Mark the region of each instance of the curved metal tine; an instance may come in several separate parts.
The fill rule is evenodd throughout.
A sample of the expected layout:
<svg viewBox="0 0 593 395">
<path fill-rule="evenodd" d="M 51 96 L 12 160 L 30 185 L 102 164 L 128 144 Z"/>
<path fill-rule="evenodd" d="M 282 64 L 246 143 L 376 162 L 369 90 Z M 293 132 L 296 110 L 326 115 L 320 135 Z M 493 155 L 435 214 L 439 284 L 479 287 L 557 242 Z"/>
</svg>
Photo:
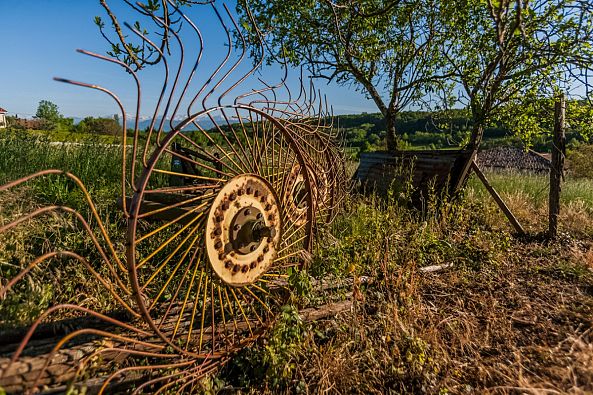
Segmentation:
<svg viewBox="0 0 593 395">
<path fill-rule="evenodd" d="M 253 164 L 248 162 L 249 166 L 244 160 L 249 160 L 246 152 L 223 108 L 221 108 L 221 112 L 225 121 L 232 132 L 235 140 L 233 145 L 229 140 L 227 134 L 218 124 L 212 115 L 208 111 L 207 115 L 232 150 L 234 155 L 237 156 L 246 171 L 254 171 Z M 202 107 L 206 110 L 206 101 L 233 72 L 239 65 L 245 57 L 246 49 L 244 44 L 240 56 L 229 69 L 210 90 L 205 96 L 202 101 Z M 232 41 L 229 29 L 224 22 L 217 8 L 213 4 L 213 7 L 219 20 L 225 31 L 229 48 L 226 60 L 229 59 L 233 49 Z M 249 74 L 247 74 L 237 82 L 228 90 L 222 93 L 218 98 L 217 103 L 219 107 L 222 107 L 222 99 L 226 93 L 231 90 L 249 76 Z M 230 16 L 234 25 L 238 30 L 238 27 L 228 8 L 225 3 L 224 7 L 226 12 Z M 243 153 L 242 157 L 235 148 L 237 144 Z"/>
<path fill-rule="evenodd" d="M 303 70 L 304 66 L 302 65 L 300 66 L 299 81 L 299 93 L 298 97 L 294 100 L 289 108 L 295 113 L 302 114 L 302 106 L 301 102 L 303 95 L 304 88 L 303 85 Z"/>
<path fill-rule="evenodd" d="M 279 104 L 277 98 L 276 89 L 282 85 L 282 81 L 276 85 L 272 85 L 268 84 L 262 79 L 258 77 L 258 81 L 266 87 L 255 91 L 251 92 L 256 95 L 262 96 L 265 100 L 259 100 L 255 99 L 249 102 L 247 106 L 253 107 L 257 107 L 258 104 L 263 104 L 265 105 L 258 107 L 274 118 L 274 113 L 277 112 L 276 105 Z M 271 92 L 273 96 L 273 99 L 269 99 L 263 92 Z M 272 108 L 267 106 L 272 105 Z"/>
<path fill-rule="evenodd" d="M 317 118 L 312 120 L 311 124 L 316 123 L 313 130 L 317 133 L 319 133 L 321 128 L 322 119 L 323 105 L 321 92 L 318 88 L 316 98 L 318 98 L 318 105 L 315 105 L 316 108 L 318 108 L 313 114 L 313 118 Z M 317 99 L 316 102 L 317 104 Z"/>
<path fill-rule="evenodd" d="M 265 49 L 265 45 L 261 31 L 258 28 L 255 20 L 248 7 L 246 11 L 252 25 L 256 33 L 257 40 L 259 44 L 260 52 L 260 59 L 256 67 L 255 66 L 252 70 L 253 73 L 260 67 L 266 54 Z M 240 103 L 245 103 L 241 101 L 248 97 L 259 94 L 266 91 L 270 90 L 269 86 L 261 89 L 253 89 L 250 91 L 239 95 L 235 98 L 234 103 L 236 105 Z M 252 106 L 250 102 L 246 102 L 246 106 Z"/>
<path fill-rule="evenodd" d="M 165 107 L 161 115 L 161 119 L 158 126 L 156 140 L 157 146 L 160 146 L 162 134 L 166 120 L 176 89 L 184 63 L 184 52 L 182 43 L 177 34 L 157 16 L 153 13 L 151 16 L 153 20 L 167 29 L 176 38 L 181 49 L 179 64 L 177 68 L 171 89 L 166 100 Z M 124 26 L 125 26 L 158 51 L 162 58 L 166 71 L 166 75 L 161 94 L 164 96 L 169 76 L 169 70 L 167 56 L 149 39 L 135 28 L 125 21 Z M 162 97 L 160 97 L 151 123 L 151 127 L 148 138 L 150 136 L 150 132 L 152 132 L 152 127 L 158 114 L 158 110 L 160 106 Z"/>
<path fill-rule="evenodd" d="M 270 115 L 274 116 L 275 109 L 277 104 L 286 104 L 289 108 L 291 101 L 292 94 L 290 90 L 286 83 L 287 78 L 288 74 L 288 69 L 286 59 L 282 60 L 276 59 L 277 62 L 281 64 L 284 69 L 284 74 L 279 83 L 275 85 L 270 85 L 265 82 L 260 78 L 257 79 L 266 86 L 263 91 L 271 90 L 274 96 L 273 107 L 272 112 L 271 110 Z M 267 43 L 263 39 L 263 35 L 257 26 L 255 19 L 252 14 L 249 8 L 247 7 L 246 11 L 249 18 L 257 34 L 258 40 L 262 49 L 262 55 L 263 57 L 264 46 L 268 47 Z M 277 97 L 275 90 L 282 86 L 287 90 L 288 96 L 288 100 L 283 103 L 282 102 L 278 102 Z M 276 58 L 272 51 L 268 48 L 268 53 L 273 57 L 271 58 Z M 258 103 L 256 101 L 249 104 Z"/>
<path fill-rule="evenodd" d="M 215 372 L 222 364 L 220 361 L 218 361 L 209 365 L 192 368 L 192 370 L 184 372 L 183 377 L 178 378 L 167 383 L 157 390 L 153 395 L 157 395 L 163 393 L 168 393 L 169 388 L 181 385 L 181 386 L 177 388 L 176 393 L 188 393 L 193 394 L 199 392 L 195 390 L 196 385 L 206 376 Z M 169 380 L 176 376 L 181 376 L 183 374 L 177 373 L 176 373 L 163 377 L 161 381 Z M 140 387 L 133 393 L 139 393 Z M 192 387 L 188 391 L 187 387 L 192 384 Z M 155 381 L 158 379 L 154 379 L 151 381 Z M 187 381 L 186 384 L 182 382 Z"/>
<path fill-rule="evenodd" d="M 265 155 L 268 143 L 266 126 L 273 128 L 273 125 L 265 121 L 264 116 L 257 112 L 255 112 L 255 121 L 251 112 L 249 112 L 249 120 L 254 127 L 251 145 L 252 149 L 252 154 L 255 159 L 254 160 L 255 166 L 260 170 L 267 169 L 267 166 L 261 167 L 259 165 L 263 165 L 262 160 Z M 263 96 L 267 102 L 267 98 L 264 93 L 266 89 L 257 90 L 257 94 Z M 246 105 L 251 108 L 256 108 L 250 104 Z M 260 145 L 259 138 L 260 134 L 262 142 Z M 269 176 L 268 172 L 267 176 Z"/>
<path fill-rule="evenodd" d="M 38 384 L 47 368 L 49 367 L 50 362 L 58 351 L 71 340 L 76 337 L 83 335 L 98 336 L 100 337 L 113 339 L 121 341 L 125 343 L 128 342 L 132 343 L 136 345 L 140 345 L 151 348 L 155 348 L 161 350 L 165 348 L 164 346 L 138 340 L 117 334 L 101 330 L 88 328 L 84 329 L 80 329 L 68 334 L 55 345 L 49 353 L 44 365 L 37 376 L 37 377 L 33 383 L 33 388 L 37 388 Z"/>
<path fill-rule="evenodd" d="M 198 99 L 224 66 L 230 57 L 231 51 L 231 47 L 229 44 L 229 49 L 226 56 L 223 60 L 200 88 L 187 107 L 187 118 L 200 131 L 205 134 L 208 139 L 212 142 L 214 142 L 212 139 L 196 121 L 198 113 L 192 115 L 192 108 Z M 229 158 L 227 153 L 216 144 L 217 148 L 224 152 L 226 157 L 237 167 L 233 168 L 227 161 L 221 161 L 208 152 L 182 133 L 180 133 L 179 136 L 209 157 L 215 162 L 218 162 L 225 166 L 237 174 L 241 173 L 240 167 L 230 158 Z M 227 29 L 218 11 L 214 5 L 214 3 L 209 3 L 212 7 L 226 32 Z M 190 26 L 195 29 L 197 28 L 186 15 L 179 11 L 183 18 L 190 23 Z M 177 125 L 176 129 L 182 130 L 187 124 L 182 121 Z M 213 119 L 208 110 L 203 112 L 211 119 Z M 205 106 L 203 102 L 204 111 L 205 110 Z"/>
<path fill-rule="evenodd" d="M 307 118 L 312 119 L 315 115 L 315 107 L 316 109 L 315 103 L 317 100 L 317 94 L 312 76 L 309 76 L 309 99 L 307 103 L 307 107 L 305 111 L 307 115 Z"/>
<path fill-rule="evenodd" d="M 119 376 L 129 372 L 142 371 L 149 371 L 157 369 L 175 369 L 184 367 L 195 363 L 193 360 L 174 363 L 131 366 L 121 368 L 114 372 L 105 379 L 97 393 L 99 395 L 106 393 L 111 382 Z M 99 350 L 88 358 L 86 359 L 89 361 L 100 359 L 101 354 L 117 352 L 128 356 L 150 358 L 165 359 L 178 359 L 180 356 L 176 354 L 169 354 L 149 352 L 138 351 L 126 349 L 110 347 Z M 176 374 L 185 374 L 183 370 Z"/>
<path fill-rule="evenodd" d="M 5 285 L 0 290 L 0 300 L 5 296 L 12 287 L 26 276 L 30 272 L 45 261 L 55 257 L 63 256 L 75 259 L 81 263 L 108 291 L 122 307 L 126 309 L 133 316 L 138 317 L 139 315 L 127 304 L 106 279 L 94 270 L 87 260 L 79 255 L 69 251 L 56 251 L 42 255 L 31 262 Z M 109 269 L 116 278 L 116 284 L 120 289 L 129 295 L 131 295 L 131 293 L 123 284 L 116 274 L 113 273 L 113 269 L 108 261 Z M 85 229 L 89 225 L 85 223 Z M 50 210 L 46 210 L 48 213 Z"/>
<path fill-rule="evenodd" d="M 258 95 L 264 97 L 264 100 L 252 100 L 249 104 L 250 107 L 255 107 L 260 104 L 272 105 L 272 107 L 263 106 L 261 109 L 266 111 L 270 116 L 274 116 L 275 107 L 277 100 L 276 90 L 277 86 L 267 84 L 260 78 L 257 79 L 264 84 L 266 88 L 258 92 Z M 273 96 L 273 99 L 269 99 L 263 92 L 271 92 Z"/>
<path fill-rule="evenodd" d="M 190 19 L 184 14 L 180 10 L 176 5 L 169 0 L 164 0 L 172 5 L 176 12 L 180 14 L 180 19 L 183 19 L 187 21 L 195 32 L 198 37 L 200 44 L 200 49 L 196 58 L 196 62 L 191 70 L 190 74 L 186 80 L 184 86 L 175 106 L 174 110 L 170 117 L 169 122 L 171 130 L 175 130 L 176 128 L 173 124 L 174 119 L 190 84 L 201 59 L 203 52 L 203 39 L 200 31 Z M 163 131 L 163 126 L 176 90 L 183 67 L 185 55 L 185 47 L 181 38 L 178 33 L 172 29 L 165 21 L 153 14 L 151 14 L 152 18 L 170 32 L 175 38 L 179 45 L 181 57 L 176 75 L 162 119 L 159 128 L 158 141 L 161 141 L 160 137 Z"/>
<path fill-rule="evenodd" d="M 309 101 L 309 96 L 308 96 L 303 77 L 302 73 L 300 77 L 301 92 L 299 96 L 303 98 L 299 107 L 299 110 L 303 116 L 304 118 L 305 111 L 306 113 L 305 109 L 308 105 Z M 301 71 L 303 70 L 301 67 Z"/>
<path fill-rule="evenodd" d="M 167 59 L 159 48 L 153 42 L 140 32 L 125 21 L 124 25 L 149 45 L 157 51 L 162 58 L 165 71 L 165 76 L 160 94 L 158 98 L 148 131 L 142 156 L 142 163 L 144 167 L 148 167 L 147 160 L 147 156 L 151 142 L 155 124 L 161 104 L 166 92 L 169 79 L 169 68 Z M 156 142 L 158 147 L 159 143 L 158 138 Z"/>
<path fill-rule="evenodd" d="M 133 393 L 136 394 L 142 389 L 149 386 L 168 379 L 169 377 L 177 375 L 184 375 L 188 373 L 184 368 L 185 368 L 196 363 L 193 359 L 188 361 L 183 361 L 175 363 L 159 364 L 153 364 L 145 366 L 141 365 L 137 366 L 130 366 L 120 369 L 109 376 L 103 384 L 97 395 L 102 395 L 108 389 L 108 385 L 118 376 L 128 372 L 145 371 L 145 373 L 149 373 L 150 371 L 157 370 L 163 371 L 172 370 L 177 373 L 157 377 L 141 384 L 135 389 Z M 168 358 L 168 356 L 162 355 L 160 357 Z"/>
<path fill-rule="evenodd" d="M 125 171 L 127 159 L 127 153 L 126 144 L 127 140 L 126 119 L 126 112 L 124 107 L 121 101 L 114 93 L 109 90 L 98 85 L 80 82 L 63 78 L 57 77 L 52 78 L 56 81 L 97 90 L 105 93 L 115 100 L 122 114 L 123 132 L 122 167 L 123 165 L 122 178 L 122 183 L 121 187 L 122 197 L 126 196 L 125 195 L 126 189 L 126 182 Z M 125 198 L 123 205 L 123 210 L 126 217 L 129 218 L 129 214 L 126 207 L 125 202 Z"/>
<path fill-rule="evenodd" d="M 49 315 L 56 311 L 65 309 L 77 311 L 93 316 L 103 321 L 137 333 L 144 336 L 151 336 L 152 333 L 116 319 L 87 308 L 72 304 L 60 304 L 48 308 L 32 323 L 27 332 L 19 344 L 18 348 L 16 349 L 11 358 L 11 363 L 16 362 L 23 352 L 39 326 Z"/>
<path fill-rule="evenodd" d="M 329 119 L 329 124 L 328 126 L 330 131 L 330 135 L 335 141 L 337 138 L 337 130 L 334 129 L 334 122 L 335 120 L 334 115 L 334 111 L 333 106 L 328 104 L 327 95 L 324 95 L 325 99 L 325 106 L 327 113 L 327 115 L 326 115 Z"/>
<path fill-rule="evenodd" d="M 113 275 L 116 282 L 126 293 L 131 294 L 129 290 L 126 288 L 97 239 L 89 225 L 82 215 L 72 208 L 64 206 L 46 206 L 38 209 L 28 214 L 18 218 L 0 228 L 0 234 L 15 227 L 26 221 L 27 221 L 45 213 L 57 211 L 64 211 L 75 215 L 75 216 L 81 223 L 91 238 L 94 245 L 97 249 L 101 256 Z M 34 260 L 31 264 L 6 285 L 7 288 L 0 291 L 0 298 L 4 292 L 20 279 L 35 266 L 43 260 Z M 106 239 L 113 256 L 113 250 L 114 248 L 110 240 L 107 237 Z M 119 266 L 120 270 L 126 272 L 126 268 L 120 262 Z"/>
<path fill-rule="evenodd" d="M 22 184 L 37 177 L 54 174 L 63 175 L 75 182 L 75 183 L 82 192 L 94 218 L 99 226 L 100 232 L 108 246 L 112 256 L 122 271 L 127 272 L 127 268 L 122 263 L 115 251 L 114 247 L 88 191 L 80 179 L 71 173 L 60 170 L 52 169 L 44 170 L 16 180 L 1 186 L 0 187 L 0 192 L 5 191 L 11 188 Z M 101 254 L 101 251 L 105 257 L 106 262 L 109 262 L 109 260 L 98 242 L 95 244 Z M 8 227 L 11 224 L 7 224 L 4 228 Z"/>
<path fill-rule="evenodd" d="M 318 89 L 319 97 L 319 108 L 317 116 L 318 116 L 319 122 L 319 131 L 320 133 L 324 133 L 324 129 L 327 129 L 327 123 L 326 116 L 327 118 L 326 103 L 327 105 L 326 100 L 327 100 L 326 96 L 322 94 L 320 89 Z"/>
<path fill-rule="evenodd" d="M 229 88 L 218 97 L 218 104 L 222 109 L 221 111 L 229 129 L 232 131 L 236 141 L 248 162 L 252 172 L 256 172 L 258 165 L 255 161 L 249 161 L 246 149 L 250 152 L 252 158 L 255 158 L 253 147 L 246 133 L 242 119 L 236 106 L 238 99 L 236 97 L 234 101 L 236 118 L 238 119 L 241 124 L 241 129 L 244 137 L 249 147 L 244 147 L 236 133 L 234 127 L 229 120 L 224 109 L 222 106 L 222 98 L 242 83 L 249 77 L 253 75 L 256 70 L 260 67 L 263 62 L 263 52 L 262 55 L 252 68 Z M 242 52 L 239 59 L 232 68 L 227 75 L 238 66 L 238 65 L 244 58 L 246 51 L 246 42 L 243 34 L 236 21 L 226 5 L 225 3 L 224 7 L 234 26 L 242 42 Z M 259 123 L 256 118 L 256 122 L 254 125 L 259 126 Z"/>
<path fill-rule="evenodd" d="M 229 44 L 228 48 L 227 53 L 224 58 L 212 74 L 208 77 L 206 81 L 200 88 L 194 97 L 189 104 L 187 108 L 187 112 L 188 118 L 191 118 L 192 108 L 195 103 L 210 84 L 215 78 L 223 67 L 225 66 L 227 62 L 230 57 L 232 50 L 229 38 Z M 227 34 L 227 38 L 229 35 L 228 30 L 214 3 L 210 3 L 221 25 Z M 202 109 L 206 110 L 204 99 L 202 102 Z M 192 122 L 194 126 L 199 127 L 197 122 Z"/>
<path fill-rule="evenodd" d="M 218 105 L 222 107 L 222 99 L 229 93 L 242 83 L 249 77 L 253 75 L 258 68 L 260 68 L 263 63 L 263 51 L 262 54 L 252 68 L 230 87 L 219 96 L 218 101 Z M 242 52 L 240 60 L 237 62 L 237 66 L 242 60 L 246 52 L 246 41 L 243 33 L 239 27 L 235 19 L 232 14 L 229 10 L 226 4 L 224 4 L 225 11 L 231 20 L 236 30 L 239 34 L 242 44 Z M 233 104 L 236 105 L 237 104 L 237 100 L 240 96 L 235 99 Z"/>
<path fill-rule="evenodd" d="M 242 61 L 246 52 L 244 45 L 242 52 L 238 60 L 235 61 L 227 72 L 225 72 L 221 78 L 214 85 L 209 91 L 202 99 L 202 107 L 205 111 L 206 107 L 206 103 L 208 99 L 218 88 L 232 73 L 236 68 Z M 212 3 L 212 7 L 227 37 L 227 42 L 228 50 L 224 61 L 224 65 L 229 60 L 234 48 L 229 28 L 228 28 L 216 6 Z M 224 91 L 223 94 L 219 97 L 217 102 L 220 107 L 221 104 L 221 100 L 225 93 Z M 225 3 L 224 7 L 228 15 L 231 15 Z M 235 21 L 231 17 L 233 24 L 236 25 Z"/>
<path fill-rule="evenodd" d="M 172 130 L 173 128 L 172 121 L 175 117 L 178 111 L 184 97 L 192 81 L 196 71 L 201 61 L 202 55 L 203 55 L 204 45 L 203 37 L 200 30 L 190 18 L 185 15 L 175 3 L 171 0 L 166 0 L 175 10 L 180 16 L 183 19 L 187 22 L 197 35 L 199 43 L 199 49 L 198 54 L 196 57 L 196 61 L 190 73 L 182 91 L 176 106 L 171 116 L 170 126 Z"/>
<path fill-rule="evenodd" d="M 314 103 L 316 102 L 317 98 L 316 92 L 313 80 L 313 79 L 310 75 L 309 80 L 309 101 L 307 104 L 307 108 L 306 112 L 308 118 L 312 118 L 314 115 L 314 110 L 315 106 Z"/>
<path fill-rule="evenodd" d="M 139 130 L 139 119 L 141 107 L 141 84 L 136 72 L 128 65 L 117 59 L 98 54 L 82 49 L 77 49 L 77 52 L 102 60 L 117 64 L 126 69 L 127 72 L 131 74 L 135 82 L 137 91 L 136 100 L 136 115 L 134 123 L 132 157 L 129 183 L 133 191 L 136 191 L 136 187 L 134 178 L 135 172 L 135 166 L 136 160 Z M 123 136 L 125 136 L 127 132 L 126 127 L 126 121 L 124 118 L 123 125 Z M 125 160 L 122 162 L 123 170 L 122 170 L 125 175 L 127 164 Z M 127 141 L 125 137 L 123 139 L 123 148 L 125 153 Z M 124 199 L 123 209 L 125 214 L 128 215 Z M 125 190 L 122 197 L 125 197 Z"/>
<path fill-rule="evenodd" d="M 270 85 L 260 78 L 257 80 L 267 88 L 257 93 L 261 93 L 268 90 L 272 92 L 274 99 L 269 101 L 266 96 L 262 95 L 267 99 L 263 101 L 259 100 L 255 100 L 249 103 L 249 105 L 262 104 L 272 104 L 272 108 L 264 106 L 263 108 L 272 116 L 276 113 L 287 116 L 297 116 L 301 114 L 289 110 L 294 103 L 290 89 L 286 83 L 288 76 L 288 70 L 287 63 L 278 60 L 284 70 L 284 74 L 280 81 L 275 85 Z M 284 87 L 288 94 L 288 99 L 283 101 L 277 99 L 276 89 Z M 276 105 L 285 105 L 284 109 L 278 109 Z"/>
<path fill-rule="evenodd" d="M 331 138 L 331 135 L 333 123 L 333 119 L 331 116 L 330 108 L 327 101 L 327 95 L 325 94 L 322 95 L 320 90 L 320 116 L 322 119 L 322 124 L 321 128 L 328 138 Z"/>
<path fill-rule="evenodd" d="M 191 360 L 192 364 L 198 366 L 189 366 L 185 369 L 180 371 L 176 369 L 170 374 L 163 375 L 152 379 L 143 383 L 135 389 L 132 395 L 139 394 L 147 387 L 163 382 L 166 383 L 154 391 L 154 395 L 157 395 L 163 393 L 172 393 L 170 388 L 177 386 L 175 393 L 197 393 L 193 391 L 194 390 L 187 392 L 184 387 L 178 387 L 183 381 L 192 380 L 200 380 L 207 375 L 212 373 L 226 362 L 228 358 L 221 359 L 214 361 L 210 356 L 199 363 L 195 360 Z"/>
<path fill-rule="evenodd" d="M 275 98 L 271 101 L 264 101 L 264 102 L 256 100 L 252 101 L 249 105 L 253 105 L 257 103 L 262 104 L 272 104 L 272 108 L 264 107 L 265 110 L 269 112 L 271 116 L 274 116 L 274 113 L 278 112 L 279 114 L 286 115 L 292 115 L 289 109 L 295 103 L 292 99 L 292 94 L 290 89 L 286 83 L 288 76 L 288 62 L 284 59 L 285 60 L 275 59 L 281 66 L 284 70 L 284 74 L 280 81 L 276 85 L 271 85 L 267 83 L 262 79 L 258 78 L 259 82 L 263 84 L 266 88 L 265 90 L 271 90 Z M 277 99 L 276 89 L 280 88 L 283 87 L 287 92 L 288 96 L 287 100 L 281 101 Z M 281 105 L 279 104 L 285 105 L 285 109 L 277 109 L 277 105 Z M 272 53 L 271 51 L 268 52 Z M 275 56 L 272 57 L 276 58 Z"/>
<path fill-rule="evenodd" d="M 161 137 L 169 110 L 173 101 L 177 86 L 179 82 L 181 73 L 183 69 L 185 57 L 185 49 L 183 43 L 178 34 L 174 29 L 172 29 L 170 24 L 153 14 L 151 14 L 152 19 L 160 25 L 167 31 L 174 36 L 179 46 L 180 52 L 180 58 L 172 87 L 171 88 L 159 126 L 157 136 L 157 141 L 161 142 Z M 173 122 L 176 109 L 179 107 L 181 96 L 178 102 L 174 109 L 174 111 L 169 118 L 169 125 L 172 130 L 173 128 Z M 190 83 L 186 81 L 185 87 Z M 195 63 L 194 72 L 197 65 Z"/>
</svg>

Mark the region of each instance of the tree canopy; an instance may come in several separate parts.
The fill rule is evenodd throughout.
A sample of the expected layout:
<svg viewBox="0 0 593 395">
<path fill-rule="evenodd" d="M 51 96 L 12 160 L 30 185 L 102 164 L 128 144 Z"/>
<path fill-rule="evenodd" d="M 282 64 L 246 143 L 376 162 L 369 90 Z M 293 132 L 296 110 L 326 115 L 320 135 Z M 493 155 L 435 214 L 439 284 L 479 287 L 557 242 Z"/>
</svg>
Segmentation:
<svg viewBox="0 0 593 395">
<path fill-rule="evenodd" d="M 286 59 L 293 65 L 306 64 L 314 76 L 356 86 L 365 91 L 374 101 L 386 120 L 388 147 L 395 148 L 396 133 L 394 119 L 404 107 L 427 100 L 427 95 L 439 88 L 438 106 L 446 108 L 459 102 L 471 111 L 474 130 L 468 143 L 472 147 L 479 146 L 486 124 L 501 121 L 508 104 L 521 102 L 525 98 L 552 94 L 559 82 L 580 75 L 578 70 L 590 67 L 592 58 L 593 5 L 583 0 L 462 0 L 448 1 L 426 0 L 378 0 L 304 1 L 254 0 L 239 3 L 238 10 L 243 16 L 244 25 L 248 26 L 251 13 L 266 46 L 275 56 Z M 456 89 L 460 94 L 456 96 L 450 93 Z"/>
<path fill-rule="evenodd" d="M 545 96 L 549 97 L 557 91 L 558 84 L 569 79 L 593 58 L 593 8 L 589 2 L 570 0 L 458 0 L 451 2 L 444 2 L 444 11 L 446 39 L 443 49 L 447 67 L 454 80 L 461 89 L 460 101 L 471 110 L 474 130 L 471 136 L 470 146 L 475 147 L 479 146 L 485 126 L 490 122 L 520 115 L 512 110 L 528 100 L 538 100 Z"/>
<path fill-rule="evenodd" d="M 397 144 L 397 134 L 395 128 L 395 118 L 400 111 L 411 104 L 418 103 L 435 84 L 448 78 L 442 71 L 440 21 L 438 17 L 441 2 L 436 0 L 416 0 L 382 1 L 375 0 L 315 1 L 251 0 L 247 2 L 240 2 L 237 8 L 247 29 L 254 23 L 261 35 L 255 34 L 250 35 L 252 44 L 258 46 L 260 37 L 273 56 L 295 66 L 305 63 L 313 77 L 322 78 L 345 85 L 354 85 L 372 99 L 386 120 L 388 147 L 394 149 Z"/>
<path fill-rule="evenodd" d="M 38 106 L 35 117 L 42 120 L 46 129 L 52 129 L 56 127 L 62 117 L 60 113 L 57 105 L 52 102 L 48 100 L 41 100 Z"/>
</svg>

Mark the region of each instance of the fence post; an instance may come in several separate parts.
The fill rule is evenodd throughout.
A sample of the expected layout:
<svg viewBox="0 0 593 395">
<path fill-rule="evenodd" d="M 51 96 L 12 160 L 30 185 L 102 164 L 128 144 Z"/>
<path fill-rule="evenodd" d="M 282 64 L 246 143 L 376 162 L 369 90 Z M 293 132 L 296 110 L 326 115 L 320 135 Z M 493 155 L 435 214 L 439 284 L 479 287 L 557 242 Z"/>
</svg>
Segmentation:
<svg viewBox="0 0 593 395">
<path fill-rule="evenodd" d="M 560 211 L 560 203 L 561 183 L 563 175 L 565 156 L 565 123 L 566 101 L 565 97 L 562 93 L 557 99 L 555 103 L 554 126 L 552 146 L 552 156 L 550 172 L 549 209 L 549 225 L 548 234 L 551 239 L 557 237 L 558 227 L 558 218 Z"/>
</svg>

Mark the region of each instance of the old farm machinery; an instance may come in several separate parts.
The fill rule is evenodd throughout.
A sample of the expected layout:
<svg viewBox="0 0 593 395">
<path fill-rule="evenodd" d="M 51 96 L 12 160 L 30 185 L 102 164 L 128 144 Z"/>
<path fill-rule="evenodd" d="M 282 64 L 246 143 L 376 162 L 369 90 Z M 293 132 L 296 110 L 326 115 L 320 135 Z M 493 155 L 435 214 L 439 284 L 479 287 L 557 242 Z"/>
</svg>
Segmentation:
<svg viewBox="0 0 593 395">
<path fill-rule="evenodd" d="M 196 23 L 170 0 L 162 0 L 164 14 L 127 3 L 168 35 L 173 52 L 154 43 L 143 31 L 128 25 L 129 33 L 154 54 L 163 70 L 162 88 L 152 111 L 153 122 L 145 132 L 139 129 L 139 116 L 144 111 L 141 75 L 131 62 L 80 50 L 83 54 L 108 62 L 126 71 L 137 88 L 133 128 L 128 130 L 126 108 L 114 93 L 100 86 L 58 78 L 61 82 L 102 91 L 116 101 L 122 112 L 123 127 L 121 196 L 119 200 L 126 228 L 126 240 L 112 240 L 84 185 L 75 175 L 58 170 L 44 170 L 0 187 L 3 193 L 38 178 L 60 176 L 69 178 L 80 190 L 90 208 L 90 219 L 63 205 L 43 207 L 1 226 L 0 233 L 10 232 L 41 215 L 55 211 L 71 215 L 85 229 L 101 260 L 93 263 L 72 251 L 57 251 L 46 253 L 0 284 L 0 303 L 33 271 L 52 258 L 65 258 L 84 267 L 90 280 L 100 284 L 117 308 L 107 311 L 65 303 L 53 305 L 41 314 L 28 329 L 4 331 L 0 347 L 0 387 L 9 393 L 66 391 L 68 387 L 85 386 L 95 392 L 112 392 L 131 382 L 137 383 L 133 392 L 190 391 L 203 376 L 214 370 L 238 350 L 266 333 L 290 293 L 289 271 L 308 266 L 318 227 L 333 220 L 344 198 L 348 183 L 340 144 L 321 96 L 313 88 L 302 83 L 298 95 L 291 94 L 284 78 L 274 86 L 253 77 L 264 56 L 261 45 L 260 62 L 243 75 L 236 75 L 247 48 L 234 48 L 229 26 L 233 25 L 241 41 L 241 32 L 225 5 L 223 14 L 212 2 L 191 9 L 196 15 L 207 7 L 228 37 L 228 52 L 201 85 L 194 82 L 203 53 L 202 35 Z M 192 40 L 199 44 L 197 53 L 188 53 L 182 42 Z M 258 84 L 259 88 L 237 93 L 246 84 Z M 184 30 L 171 26 L 182 20 Z"/>
</svg>

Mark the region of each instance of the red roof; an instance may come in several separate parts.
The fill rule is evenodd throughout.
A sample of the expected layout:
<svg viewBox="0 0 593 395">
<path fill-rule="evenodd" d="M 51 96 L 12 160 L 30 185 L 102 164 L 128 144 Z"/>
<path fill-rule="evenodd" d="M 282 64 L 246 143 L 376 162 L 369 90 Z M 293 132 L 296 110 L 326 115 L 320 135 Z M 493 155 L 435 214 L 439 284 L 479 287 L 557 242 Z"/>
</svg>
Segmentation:
<svg viewBox="0 0 593 395">
<path fill-rule="evenodd" d="M 7 113 L 7 110 L 4 109 L 0 107 L 0 113 Z"/>
</svg>

